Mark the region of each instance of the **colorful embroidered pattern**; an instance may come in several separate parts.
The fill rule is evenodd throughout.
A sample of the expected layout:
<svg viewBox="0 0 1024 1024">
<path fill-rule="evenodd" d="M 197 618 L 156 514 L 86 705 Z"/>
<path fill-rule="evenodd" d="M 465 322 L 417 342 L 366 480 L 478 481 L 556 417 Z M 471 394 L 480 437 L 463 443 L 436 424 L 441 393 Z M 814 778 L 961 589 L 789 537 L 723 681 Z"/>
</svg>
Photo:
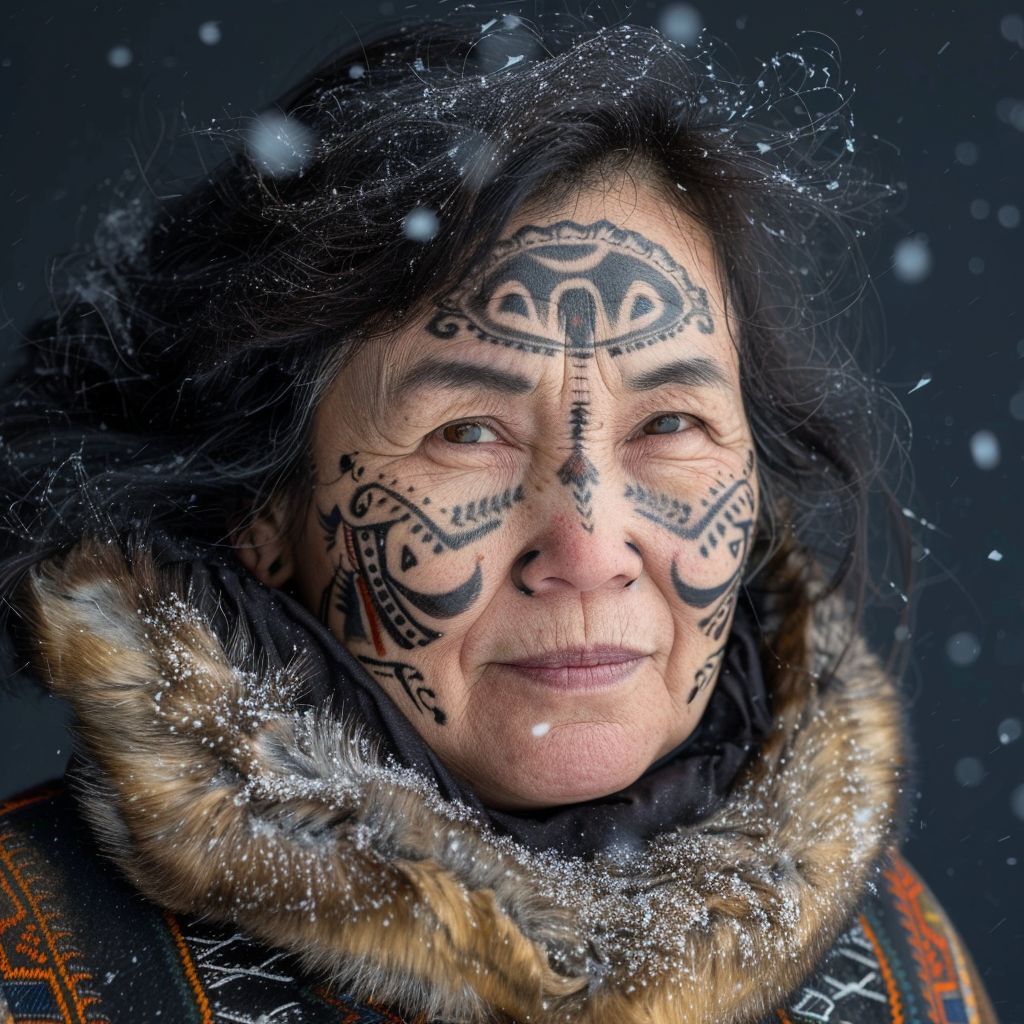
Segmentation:
<svg viewBox="0 0 1024 1024">
<path fill-rule="evenodd" d="M 836 943 L 813 978 L 796 992 L 786 1010 L 780 1010 L 778 1016 L 784 1024 L 803 1022 L 810 1024 L 829 1024 L 833 1021 L 877 1021 L 886 1024 L 904 1024 L 902 1015 L 893 1014 L 894 992 L 878 949 L 866 927 L 867 922 L 862 916 Z M 898 993 L 894 999 L 898 1006 Z"/>
<path fill-rule="evenodd" d="M 178 919 L 138 896 L 96 854 L 77 825 L 70 799 L 61 788 L 41 789 L 0 805 L 0 1024 L 132 1024 L 166 1019 L 176 1024 L 339 1024 L 407 1024 L 396 1015 L 321 987 L 322 979 L 303 975 L 295 958 L 252 941 L 235 931 Z M 99 960 L 86 969 L 80 950 Z M 110 914 L 77 913 L 100 905 Z"/>
<path fill-rule="evenodd" d="M 405 1020 L 377 1006 L 364 1004 L 347 995 L 333 993 L 325 986 L 314 987 L 296 971 L 297 963 L 288 954 L 258 944 L 237 932 L 214 932 L 198 924 L 182 922 L 167 913 L 166 920 L 175 940 L 184 973 L 192 984 L 201 1024 L 251 1024 L 298 1020 L 344 1024 L 407 1024 Z M 423 1024 L 419 1019 L 409 1024 Z"/>
<path fill-rule="evenodd" d="M 339 1020 L 339 1024 L 425 1024 L 426 1017 L 420 1016 L 409 1022 L 382 1009 L 373 1004 L 368 1005 L 359 1003 L 351 997 L 345 995 L 335 996 L 325 989 L 318 989 L 317 994 L 332 1006 L 339 1007 L 347 1011 L 347 1015 Z"/>
<path fill-rule="evenodd" d="M 200 1015 L 200 1024 L 212 1024 L 211 1008 L 198 976 L 195 966 L 176 919 L 171 913 L 165 912 L 165 919 L 174 940 L 175 946 L 181 959 L 182 968 L 188 981 Z"/>
<path fill-rule="evenodd" d="M 884 982 L 889 1002 L 889 1012 L 893 1024 L 905 1024 L 904 1008 L 899 985 L 894 975 L 894 971 L 885 954 L 877 937 L 874 929 L 866 916 L 862 914 L 859 919 L 861 927 L 865 936 L 871 944 Z"/>
<path fill-rule="evenodd" d="M 95 852 L 63 791 L 43 789 L 0 805 L 0 1024 L 103 1024 L 167 1019 L 179 1024 L 248 1024 L 302 1021 L 306 1024 L 426 1024 L 422 1019 L 406 1022 L 392 1011 L 354 999 L 303 973 L 297 959 L 250 940 L 234 930 L 179 919 L 138 896 Z M 925 885 L 901 858 L 895 857 L 880 881 L 880 891 L 781 1010 L 771 1016 L 770 1024 L 993 1024 L 994 1018 L 958 937 Z"/>
<path fill-rule="evenodd" d="M 766 1024 L 967 1024 L 996 1024 L 994 1015 L 959 937 L 923 881 L 897 853 L 892 855 L 889 868 L 883 870 L 877 897 L 867 902 L 856 924 L 838 940 L 812 976 Z"/>
<path fill-rule="evenodd" d="M 15 833 L 0 827 L 0 1006 L 13 1024 L 48 1024 L 52 1022 L 73 1022 L 77 1024 L 97 1024 L 107 1021 L 97 1006 L 99 999 L 91 987 L 92 975 L 87 970 L 47 886 L 47 880 L 39 870 Z M 51 797 L 53 792 L 36 790 L 31 796 L 0 805 L 0 817 L 22 806 Z"/>
<path fill-rule="evenodd" d="M 975 1024 L 980 1018 L 962 955 L 944 917 L 922 881 L 899 856 L 893 856 L 892 867 L 883 872 L 906 936 L 914 961 L 928 1018 L 934 1024 Z"/>
</svg>

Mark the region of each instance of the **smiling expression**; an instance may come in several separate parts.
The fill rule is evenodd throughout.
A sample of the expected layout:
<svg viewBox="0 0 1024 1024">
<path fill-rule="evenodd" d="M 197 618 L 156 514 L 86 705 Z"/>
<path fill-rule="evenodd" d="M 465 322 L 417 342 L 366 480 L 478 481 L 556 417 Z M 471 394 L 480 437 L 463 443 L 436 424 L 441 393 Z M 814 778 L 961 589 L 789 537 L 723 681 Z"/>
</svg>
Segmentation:
<svg viewBox="0 0 1024 1024">
<path fill-rule="evenodd" d="M 307 517 L 291 531 L 287 573 L 304 601 L 366 666 L 439 756 L 495 807 L 548 806 L 595 798 L 625 787 L 686 738 L 699 721 L 717 676 L 758 512 L 752 438 L 740 394 L 737 356 L 710 244 L 700 229 L 653 188 L 624 182 L 607 190 L 584 191 L 562 209 L 527 208 L 513 221 L 487 266 L 387 339 L 361 348 L 340 373 L 318 410 L 313 435 L 315 486 Z"/>
</svg>

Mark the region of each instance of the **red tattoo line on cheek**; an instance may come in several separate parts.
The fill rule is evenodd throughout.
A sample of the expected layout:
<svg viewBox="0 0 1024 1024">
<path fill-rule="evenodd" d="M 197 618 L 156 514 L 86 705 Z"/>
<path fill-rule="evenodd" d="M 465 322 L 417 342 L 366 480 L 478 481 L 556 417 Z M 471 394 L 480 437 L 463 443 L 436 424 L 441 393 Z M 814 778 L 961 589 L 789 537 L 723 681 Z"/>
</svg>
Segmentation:
<svg viewBox="0 0 1024 1024">
<path fill-rule="evenodd" d="M 345 547 L 349 562 L 353 569 L 357 569 L 358 563 L 354 543 L 353 532 L 351 528 L 346 524 L 342 523 L 342 530 Z"/>
<path fill-rule="evenodd" d="M 386 655 L 386 649 L 383 639 L 380 624 L 373 608 L 369 592 L 365 582 L 361 576 L 356 575 L 355 580 L 362 604 L 368 620 L 376 653 L 380 656 Z"/>
<path fill-rule="evenodd" d="M 382 634 L 380 623 L 375 612 L 369 592 L 365 581 L 359 573 L 355 572 L 354 579 L 367 620 L 369 624 L 375 651 L 378 656 L 383 656 L 387 653 Z M 353 531 L 347 524 L 342 524 L 343 537 L 347 555 L 350 563 L 354 568 L 358 566 L 358 562 L 355 549 Z"/>
</svg>

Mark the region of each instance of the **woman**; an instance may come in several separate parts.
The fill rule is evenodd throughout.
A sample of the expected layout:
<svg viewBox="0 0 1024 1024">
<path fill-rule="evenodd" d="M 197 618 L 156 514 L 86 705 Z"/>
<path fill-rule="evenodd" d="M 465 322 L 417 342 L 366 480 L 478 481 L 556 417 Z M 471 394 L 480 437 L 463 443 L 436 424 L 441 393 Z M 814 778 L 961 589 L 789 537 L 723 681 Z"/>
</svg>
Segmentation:
<svg viewBox="0 0 1024 1024">
<path fill-rule="evenodd" d="M 71 702 L 79 721 L 78 797 L 90 834 L 63 792 L 37 792 L 7 806 L 3 841 L 12 926 L 2 933 L 3 993 L 13 1019 L 384 1020 L 518 1021 L 993 1020 L 988 1000 L 954 931 L 896 849 L 905 812 L 906 739 L 896 684 L 858 634 L 867 581 L 868 496 L 879 480 L 885 403 L 845 356 L 863 211 L 884 193 L 855 172 L 842 107 L 801 130 L 783 119 L 781 85 L 734 86 L 648 29 L 542 33 L 507 18 L 484 25 L 417 26 L 335 59 L 281 101 L 192 192 L 143 217 L 130 210 L 113 217 L 61 308 L 31 335 L 32 368 L 9 386 L 4 414 L 10 635 L 41 681 Z"/>
</svg>

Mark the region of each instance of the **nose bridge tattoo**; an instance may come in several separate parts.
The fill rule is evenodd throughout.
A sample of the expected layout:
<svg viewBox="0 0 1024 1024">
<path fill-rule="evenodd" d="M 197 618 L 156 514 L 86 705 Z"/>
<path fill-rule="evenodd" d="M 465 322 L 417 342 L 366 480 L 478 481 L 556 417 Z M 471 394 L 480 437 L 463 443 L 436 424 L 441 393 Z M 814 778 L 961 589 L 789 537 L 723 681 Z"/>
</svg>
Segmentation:
<svg viewBox="0 0 1024 1024">
<path fill-rule="evenodd" d="M 673 557 L 670 568 L 672 585 L 678 598 L 690 607 L 709 610 L 698 622 L 700 630 L 715 645 L 696 674 L 688 698 L 689 704 L 715 680 L 725 649 L 724 635 L 737 599 L 744 569 L 749 557 L 757 511 L 756 499 L 751 481 L 754 470 L 754 451 L 748 450 L 744 469 L 740 475 L 711 486 L 700 500 L 700 510 L 696 514 L 691 504 L 644 488 L 635 482 L 627 486 L 624 496 L 632 502 L 635 512 L 680 539 L 706 563 L 723 563 L 722 578 L 708 586 L 699 586 L 684 579 L 679 570 L 678 559 Z"/>
<path fill-rule="evenodd" d="M 588 368 L 593 355 L 597 324 L 597 304 L 591 291 L 572 280 L 558 297 L 558 315 L 566 337 L 567 353 L 570 365 L 572 400 L 569 427 L 573 446 L 571 454 L 559 469 L 557 475 L 562 484 L 571 488 L 576 510 L 584 530 L 592 533 L 594 528 L 591 500 L 599 478 L 598 470 L 587 454 L 584 441 L 589 412 L 589 391 Z"/>
<path fill-rule="evenodd" d="M 599 348 L 614 358 L 677 336 L 691 324 L 706 335 L 715 330 L 705 290 L 693 284 L 687 272 L 662 246 L 604 219 L 584 226 L 568 220 L 545 226 L 526 225 L 496 247 L 482 276 L 462 284 L 438 304 L 438 311 L 426 326 L 437 338 L 450 339 L 464 332 L 486 342 L 541 356 L 567 355 L 570 361 L 573 400 L 568 420 L 573 451 L 558 471 L 559 482 L 570 488 L 583 530 L 594 530 L 592 498 L 600 477 L 585 448 L 589 409 L 588 369 Z"/>
</svg>

